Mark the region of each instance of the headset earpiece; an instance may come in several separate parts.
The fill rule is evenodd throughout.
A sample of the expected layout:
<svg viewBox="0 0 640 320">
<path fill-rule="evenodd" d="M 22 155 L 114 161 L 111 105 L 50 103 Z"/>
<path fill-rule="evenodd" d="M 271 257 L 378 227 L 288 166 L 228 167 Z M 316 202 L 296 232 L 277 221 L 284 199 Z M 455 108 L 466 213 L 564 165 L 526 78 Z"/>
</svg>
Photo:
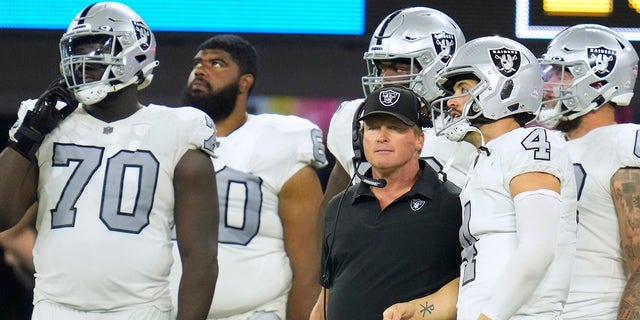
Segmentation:
<svg viewBox="0 0 640 320">
<path fill-rule="evenodd" d="M 418 118 L 418 125 L 423 128 L 429 128 L 433 127 L 432 118 L 431 120 L 430 111 L 430 105 L 427 101 L 426 99 L 421 96 L 417 96 L 420 104 Z M 426 107 L 426 113 L 422 112 Z"/>
<path fill-rule="evenodd" d="M 423 128 L 432 128 L 433 126 L 433 124 L 430 116 L 426 114 L 422 113 L 420 113 L 418 117 L 419 121 L 419 123 L 418 125 Z"/>
<path fill-rule="evenodd" d="M 364 155 L 361 132 L 361 121 L 359 120 L 364 110 L 364 100 L 357 109 L 354 116 L 352 123 L 352 146 L 354 153 L 353 161 L 355 165 L 360 162 L 366 161 Z"/>
</svg>

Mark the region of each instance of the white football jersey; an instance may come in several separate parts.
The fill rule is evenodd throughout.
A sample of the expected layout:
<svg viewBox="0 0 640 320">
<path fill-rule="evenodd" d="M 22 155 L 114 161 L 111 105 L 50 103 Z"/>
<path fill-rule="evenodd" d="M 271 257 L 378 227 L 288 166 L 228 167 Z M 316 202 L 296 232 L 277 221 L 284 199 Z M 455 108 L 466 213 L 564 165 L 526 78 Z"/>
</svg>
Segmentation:
<svg viewBox="0 0 640 320">
<path fill-rule="evenodd" d="M 284 184 L 297 172 L 305 166 L 320 168 L 327 164 L 321 129 L 308 120 L 292 115 L 259 114 L 250 115 L 246 123 L 225 137 L 218 137 L 219 145 L 213 160 L 216 170 L 220 210 L 218 257 L 219 271 L 215 294 L 209 316 L 219 318 L 248 312 L 280 297 L 287 295 L 291 286 L 292 272 L 284 245 L 283 228 L 279 215 L 279 193 Z M 172 286 L 177 288 L 180 270 L 173 269 Z M 286 310 L 274 310 L 284 317 Z M 176 247 L 173 255 L 178 255 Z"/>
<path fill-rule="evenodd" d="M 464 177 L 472 162 L 475 153 L 475 149 L 473 145 L 465 142 L 461 143 L 453 142 L 449 140 L 444 136 L 436 136 L 435 131 L 431 128 L 423 129 L 425 139 L 424 144 L 421 154 L 421 158 L 425 160 L 436 172 L 440 172 L 444 167 L 447 161 L 451 161 L 450 167 L 446 172 L 447 179 L 456 185 L 461 188 L 464 181 Z M 353 122 L 355 113 L 365 99 L 355 99 L 357 100 L 346 101 L 341 104 L 332 117 L 327 134 L 327 147 L 341 165 L 350 176 L 354 176 L 355 170 L 353 160 L 354 155 L 353 146 Z M 360 165 L 359 171 L 363 173 L 370 167 L 366 162 Z M 353 183 L 358 183 L 357 176 Z"/>
<path fill-rule="evenodd" d="M 516 217 L 513 198 L 509 186 L 510 182 L 515 176 L 530 172 L 544 172 L 556 176 L 561 181 L 562 215 L 560 221 L 556 255 L 546 274 L 527 303 L 519 309 L 512 319 L 534 315 L 536 319 L 552 319 L 560 314 L 568 292 L 571 268 L 574 256 L 576 236 L 576 187 L 572 165 L 564 148 L 564 142 L 542 128 L 518 128 L 486 143 L 490 155 L 483 151 L 478 157 L 477 162 L 471 171 L 460 196 L 463 209 L 463 224 L 460 231 L 460 238 L 462 246 L 461 285 L 458 302 L 458 319 L 476 319 L 490 299 L 491 294 L 503 273 L 508 272 L 505 267 L 518 246 L 518 236 L 516 232 Z"/>
<path fill-rule="evenodd" d="M 578 206 L 579 214 L 577 252 L 568 300 L 563 318 L 568 319 L 616 319 L 620 299 L 627 281 L 623 268 L 623 258 L 621 252 L 618 220 L 612 199 L 610 185 L 613 174 L 621 167 L 640 167 L 640 124 L 617 124 L 594 129 L 580 138 L 567 141 L 567 146 L 576 170 L 579 197 Z"/>
<path fill-rule="evenodd" d="M 174 169 L 181 158 L 189 149 L 202 149 L 211 155 L 216 141 L 215 127 L 212 120 L 204 113 L 192 107 L 172 108 L 150 104 L 124 119 L 109 123 L 98 120 L 79 107 L 45 138 L 36 155 L 39 168 L 37 228 L 38 232 L 33 253 L 36 272 L 34 303 L 45 300 L 80 310 L 97 311 L 115 311 L 143 305 L 166 311 L 171 309 L 168 278 L 172 260 L 171 228 L 174 224 Z M 31 108 L 36 101 L 30 100 L 23 103 L 21 108 Z"/>
</svg>

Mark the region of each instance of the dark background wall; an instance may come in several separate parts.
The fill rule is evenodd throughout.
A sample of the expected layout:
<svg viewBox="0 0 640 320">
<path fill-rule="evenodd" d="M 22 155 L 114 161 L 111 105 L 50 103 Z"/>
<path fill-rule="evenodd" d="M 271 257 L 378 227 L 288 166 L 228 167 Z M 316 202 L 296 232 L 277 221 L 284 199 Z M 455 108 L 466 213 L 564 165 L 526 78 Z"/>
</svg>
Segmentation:
<svg viewBox="0 0 640 320">
<path fill-rule="evenodd" d="M 260 55 L 260 66 L 257 84 L 253 95 L 287 95 L 297 97 L 330 97 L 343 99 L 361 97 L 360 78 L 366 70 L 362 55 L 367 46 L 371 34 L 379 22 L 389 13 L 400 8 L 412 6 L 429 6 L 445 12 L 458 22 L 468 39 L 490 35 L 498 35 L 514 38 L 515 2 L 510 0 L 472 1 L 453 1 L 449 0 L 429 1 L 385 0 L 367 0 L 365 35 L 353 37 L 335 36 L 296 36 L 253 34 L 242 34 L 255 45 Z M 12 122 L 20 100 L 31 97 L 37 97 L 50 81 L 58 75 L 58 40 L 64 31 L 30 31 L 0 31 L 0 59 L 2 63 L 0 85 L 0 123 Z M 201 33 L 178 33 L 156 32 L 158 44 L 157 56 L 161 65 L 156 69 L 154 83 L 141 93 L 143 102 L 151 102 L 172 105 L 179 104 L 179 95 L 190 69 L 191 59 L 198 44 L 213 34 Z M 538 56 L 543 52 L 548 40 L 520 40 Z M 624 5 L 627 1 L 616 0 L 616 6 Z M 639 97 L 635 96 L 633 104 L 638 105 Z"/>
</svg>

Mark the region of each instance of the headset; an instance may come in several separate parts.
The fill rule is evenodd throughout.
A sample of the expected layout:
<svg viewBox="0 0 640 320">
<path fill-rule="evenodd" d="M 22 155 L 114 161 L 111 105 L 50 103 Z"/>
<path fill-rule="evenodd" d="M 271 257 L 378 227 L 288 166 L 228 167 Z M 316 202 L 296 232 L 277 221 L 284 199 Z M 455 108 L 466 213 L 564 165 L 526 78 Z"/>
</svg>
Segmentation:
<svg viewBox="0 0 640 320">
<path fill-rule="evenodd" d="M 382 179 L 374 179 L 364 175 L 359 172 L 359 168 L 361 163 L 366 160 L 362 141 L 362 134 L 361 130 L 362 126 L 362 120 L 360 120 L 364 112 L 365 100 L 359 106 L 354 114 L 354 117 L 352 123 L 352 145 L 354 153 L 353 161 L 355 170 L 355 175 L 363 182 L 371 186 L 381 188 L 386 187 L 386 180 Z M 418 121 L 417 125 L 422 128 L 433 127 L 431 117 L 428 115 L 421 112 L 424 107 L 429 107 L 429 103 L 422 97 L 416 94 L 419 105 L 418 112 Z"/>
</svg>

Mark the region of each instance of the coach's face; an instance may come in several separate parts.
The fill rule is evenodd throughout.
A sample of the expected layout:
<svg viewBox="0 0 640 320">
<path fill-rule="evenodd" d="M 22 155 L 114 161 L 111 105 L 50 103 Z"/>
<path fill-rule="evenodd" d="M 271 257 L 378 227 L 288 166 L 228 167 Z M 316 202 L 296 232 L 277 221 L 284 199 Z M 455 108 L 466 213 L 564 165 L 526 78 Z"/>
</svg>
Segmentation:
<svg viewBox="0 0 640 320">
<path fill-rule="evenodd" d="M 385 171 L 394 170 L 407 164 L 412 161 L 417 161 L 424 142 L 424 136 L 418 126 L 409 126 L 397 118 L 391 115 L 377 114 L 373 114 L 365 117 L 362 135 L 363 135 L 363 146 L 366 159 L 372 166 L 379 171 Z"/>
</svg>

